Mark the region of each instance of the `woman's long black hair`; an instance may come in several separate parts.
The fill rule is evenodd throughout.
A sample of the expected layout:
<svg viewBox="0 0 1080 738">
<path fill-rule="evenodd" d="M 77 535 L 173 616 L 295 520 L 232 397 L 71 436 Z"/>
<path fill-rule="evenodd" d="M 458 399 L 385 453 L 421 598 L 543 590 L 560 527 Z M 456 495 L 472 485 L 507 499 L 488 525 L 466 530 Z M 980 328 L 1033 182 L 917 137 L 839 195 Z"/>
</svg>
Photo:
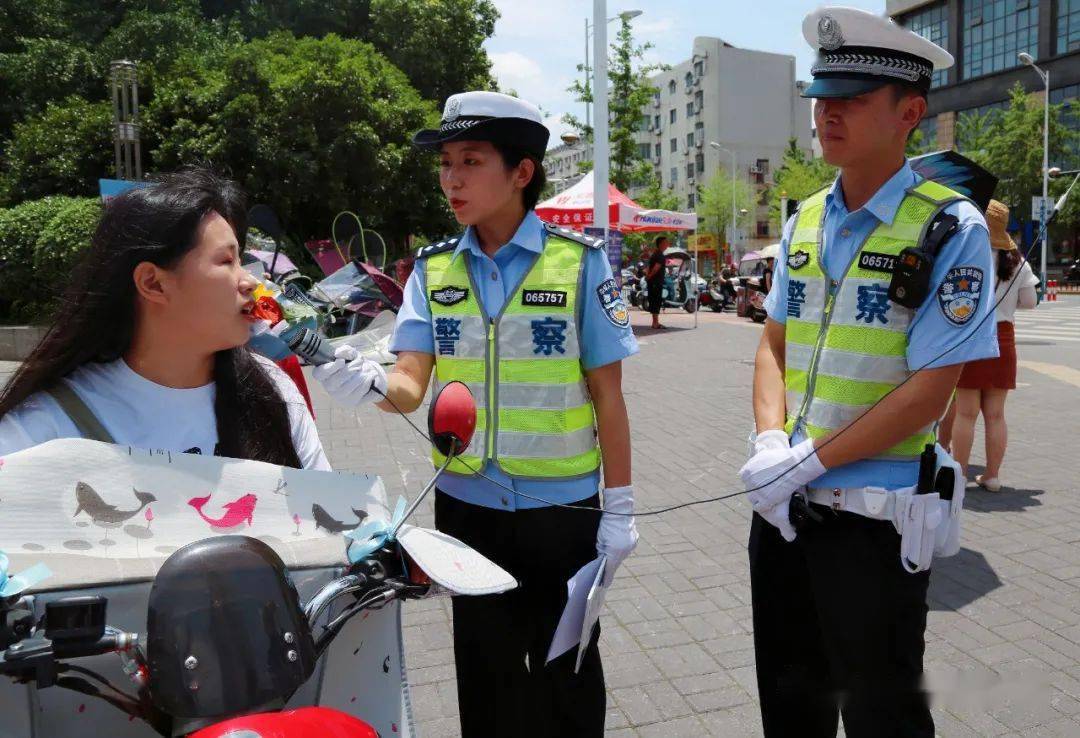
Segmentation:
<svg viewBox="0 0 1080 738">
<path fill-rule="evenodd" d="M 75 271 L 61 307 L 47 333 L 0 394 L 0 419 L 37 391 L 46 390 L 85 363 L 113 361 L 123 356 L 133 340 L 136 306 L 133 270 L 144 260 L 163 268 L 172 268 L 195 246 L 198 227 L 205 216 L 215 211 L 230 223 L 243 249 L 246 231 L 246 198 L 237 184 L 205 169 L 193 168 L 169 175 L 146 187 L 131 190 L 109 201 L 92 238 L 90 248 Z M 219 455 L 297 467 L 301 465 L 291 437 L 288 410 L 272 379 L 246 347 L 217 352 L 214 365 L 215 403 Z"/>
<path fill-rule="evenodd" d="M 1011 279 L 1022 259 L 1017 249 L 1012 249 L 1008 250 L 998 250 L 998 255 L 996 268 L 996 272 L 998 283 L 1007 282 Z"/>
</svg>

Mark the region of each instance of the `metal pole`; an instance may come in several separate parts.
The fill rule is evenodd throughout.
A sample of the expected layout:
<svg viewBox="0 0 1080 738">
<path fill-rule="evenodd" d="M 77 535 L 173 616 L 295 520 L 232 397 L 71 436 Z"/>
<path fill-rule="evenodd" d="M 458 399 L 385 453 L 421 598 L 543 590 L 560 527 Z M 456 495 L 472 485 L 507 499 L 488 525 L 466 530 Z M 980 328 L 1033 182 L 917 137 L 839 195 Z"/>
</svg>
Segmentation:
<svg viewBox="0 0 1080 738">
<path fill-rule="evenodd" d="M 1040 226 L 1046 223 L 1047 212 L 1046 205 L 1048 194 L 1048 181 L 1049 177 L 1048 158 L 1049 104 L 1050 86 L 1048 69 L 1043 74 L 1043 79 L 1045 86 L 1044 113 L 1043 170 L 1043 182 Z M 1043 293 L 1046 294 L 1046 286 L 1048 281 L 1047 268 L 1048 229 L 1043 228 L 1043 235 L 1041 253 L 1041 277 L 1043 281 Z"/>
<path fill-rule="evenodd" d="M 737 209 L 736 202 L 736 180 L 737 160 L 734 148 L 731 149 L 732 161 L 732 207 L 731 230 L 732 258 L 736 259 L 735 250 L 736 228 Z"/>
<path fill-rule="evenodd" d="M 606 239 L 609 223 L 608 204 L 609 155 L 608 126 L 607 67 L 607 41 L 606 0 L 594 0 L 593 32 L 594 36 L 593 90 L 594 108 L 594 208 L 593 227 L 603 229 L 602 237 Z"/>
</svg>

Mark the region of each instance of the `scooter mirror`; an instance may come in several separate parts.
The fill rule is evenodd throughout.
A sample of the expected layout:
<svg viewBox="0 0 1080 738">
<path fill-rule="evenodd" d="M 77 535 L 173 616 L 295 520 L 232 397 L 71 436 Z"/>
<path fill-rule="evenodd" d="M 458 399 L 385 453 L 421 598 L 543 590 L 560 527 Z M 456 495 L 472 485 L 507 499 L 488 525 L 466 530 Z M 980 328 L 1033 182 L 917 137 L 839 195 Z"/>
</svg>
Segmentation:
<svg viewBox="0 0 1080 738">
<path fill-rule="evenodd" d="M 283 234 L 283 230 L 279 219 L 276 213 L 268 206 L 264 204 L 257 204 L 248 211 L 247 218 L 247 223 L 249 227 L 257 228 L 276 242 L 280 244 Z"/>
<path fill-rule="evenodd" d="M 431 403 L 428 418 L 428 430 L 435 447 L 443 456 L 450 457 L 457 456 L 469 446 L 475 430 L 477 418 L 477 410 L 475 400 L 471 392 L 464 383 L 453 381 L 444 386 Z"/>
</svg>

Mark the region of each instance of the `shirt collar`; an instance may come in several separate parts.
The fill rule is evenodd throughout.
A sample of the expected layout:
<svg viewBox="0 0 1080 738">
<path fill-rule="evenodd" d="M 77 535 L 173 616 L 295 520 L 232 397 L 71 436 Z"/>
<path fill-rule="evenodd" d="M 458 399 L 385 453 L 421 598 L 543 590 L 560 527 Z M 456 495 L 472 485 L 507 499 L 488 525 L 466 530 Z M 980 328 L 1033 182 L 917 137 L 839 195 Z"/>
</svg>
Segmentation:
<svg viewBox="0 0 1080 738">
<path fill-rule="evenodd" d="M 917 183 L 920 179 L 911 168 L 906 159 L 903 165 L 889 180 L 888 179 L 862 208 L 869 212 L 885 225 L 892 225 L 898 210 L 908 190 Z M 839 175 L 835 180 L 826 197 L 826 206 L 834 205 L 845 208 Z"/>
<path fill-rule="evenodd" d="M 526 214 L 515 233 L 508 243 L 539 254 L 542 250 L 544 245 L 544 225 L 534 211 L 530 210 Z M 469 225 L 454 251 L 453 259 L 463 252 L 469 251 L 475 256 L 483 255 L 474 227 Z"/>
</svg>

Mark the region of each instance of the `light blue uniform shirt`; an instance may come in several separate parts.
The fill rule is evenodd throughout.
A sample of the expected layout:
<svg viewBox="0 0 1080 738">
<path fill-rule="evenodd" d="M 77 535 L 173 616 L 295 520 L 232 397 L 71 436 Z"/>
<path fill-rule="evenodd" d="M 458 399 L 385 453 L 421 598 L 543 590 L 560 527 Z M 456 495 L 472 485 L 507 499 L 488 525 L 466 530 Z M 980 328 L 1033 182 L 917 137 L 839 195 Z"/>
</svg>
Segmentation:
<svg viewBox="0 0 1080 738">
<path fill-rule="evenodd" d="M 959 201 L 944 210 L 959 219 L 958 229 L 944 244 L 938 254 L 931 277 L 931 290 L 925 302 L 917 311 L 908 331 L 907 363 L 909 370 L 941 367 L 998 356 L 996 325 L 993 315 L 995 273 L 988 232 L 983 216 L 970 201 Z M 850 213 L 845 205 L 839 177 L 826 196 L 822 241 L 824 271 L 835 281 L 842 277 L 864 241 L 880 223 L 891 224 L 907 190 L 923 179 L 906 163 L 861 209 Z M 873 485 L 895 490 L 917 483 L 918 462 L 863 460 L 829 470 L 811 485 L 815 487 L 853 488 Z M 947 317 L 940 293 L 951 269 L 967 266 L 981 269 L 984 279 L 974 317 L 959 325 Z M 784 325 L 788 311 L 788 248 L 795 221 L 794 215 L 785 226 L 772 289 L 764 304 L 770 318 Z M 801 431 L 792 440 L 793 444 L 805 439 Z"/>
<path fill-rule="evenodd" d="M 543 248 L 547 235 L 542 222 L 533 212 L 529 212 L 510 241 L 498 250 L 493 259 L 484 254 L 472 227 L 467 228 L 454 252 L 454 258 L 465 258 L 480 301 L 489 315 L 497 314 L 522 280 Z M 589 498 L 599 491 L 599 472 L 581 479 L 540 481 L 512 479 L 492 463 L 486 463 L 482 470 L 485 475 L 513 489 L 544 501 L 532 500 L 510 492 L 485 479 L 444 473 L 439 482 L 439 489 L 464 502 L 504 510 L 526 509 L 544 507 L 551 503 L 567 504 Z M 605 249 L 586 248 L 579 301 L 580 353 L 583 369 L 591 370 L 626 358 L 638 352 L 638 345 L 630 327 L 619 325 L 608 317 L 597 289 L 613 276 Z M 390 347 L 391 352 L 413 351 L 435 355 L 435 348 L 426 286 L 425 260 L 419 258 L 406 285 Z"/>
</svg>

